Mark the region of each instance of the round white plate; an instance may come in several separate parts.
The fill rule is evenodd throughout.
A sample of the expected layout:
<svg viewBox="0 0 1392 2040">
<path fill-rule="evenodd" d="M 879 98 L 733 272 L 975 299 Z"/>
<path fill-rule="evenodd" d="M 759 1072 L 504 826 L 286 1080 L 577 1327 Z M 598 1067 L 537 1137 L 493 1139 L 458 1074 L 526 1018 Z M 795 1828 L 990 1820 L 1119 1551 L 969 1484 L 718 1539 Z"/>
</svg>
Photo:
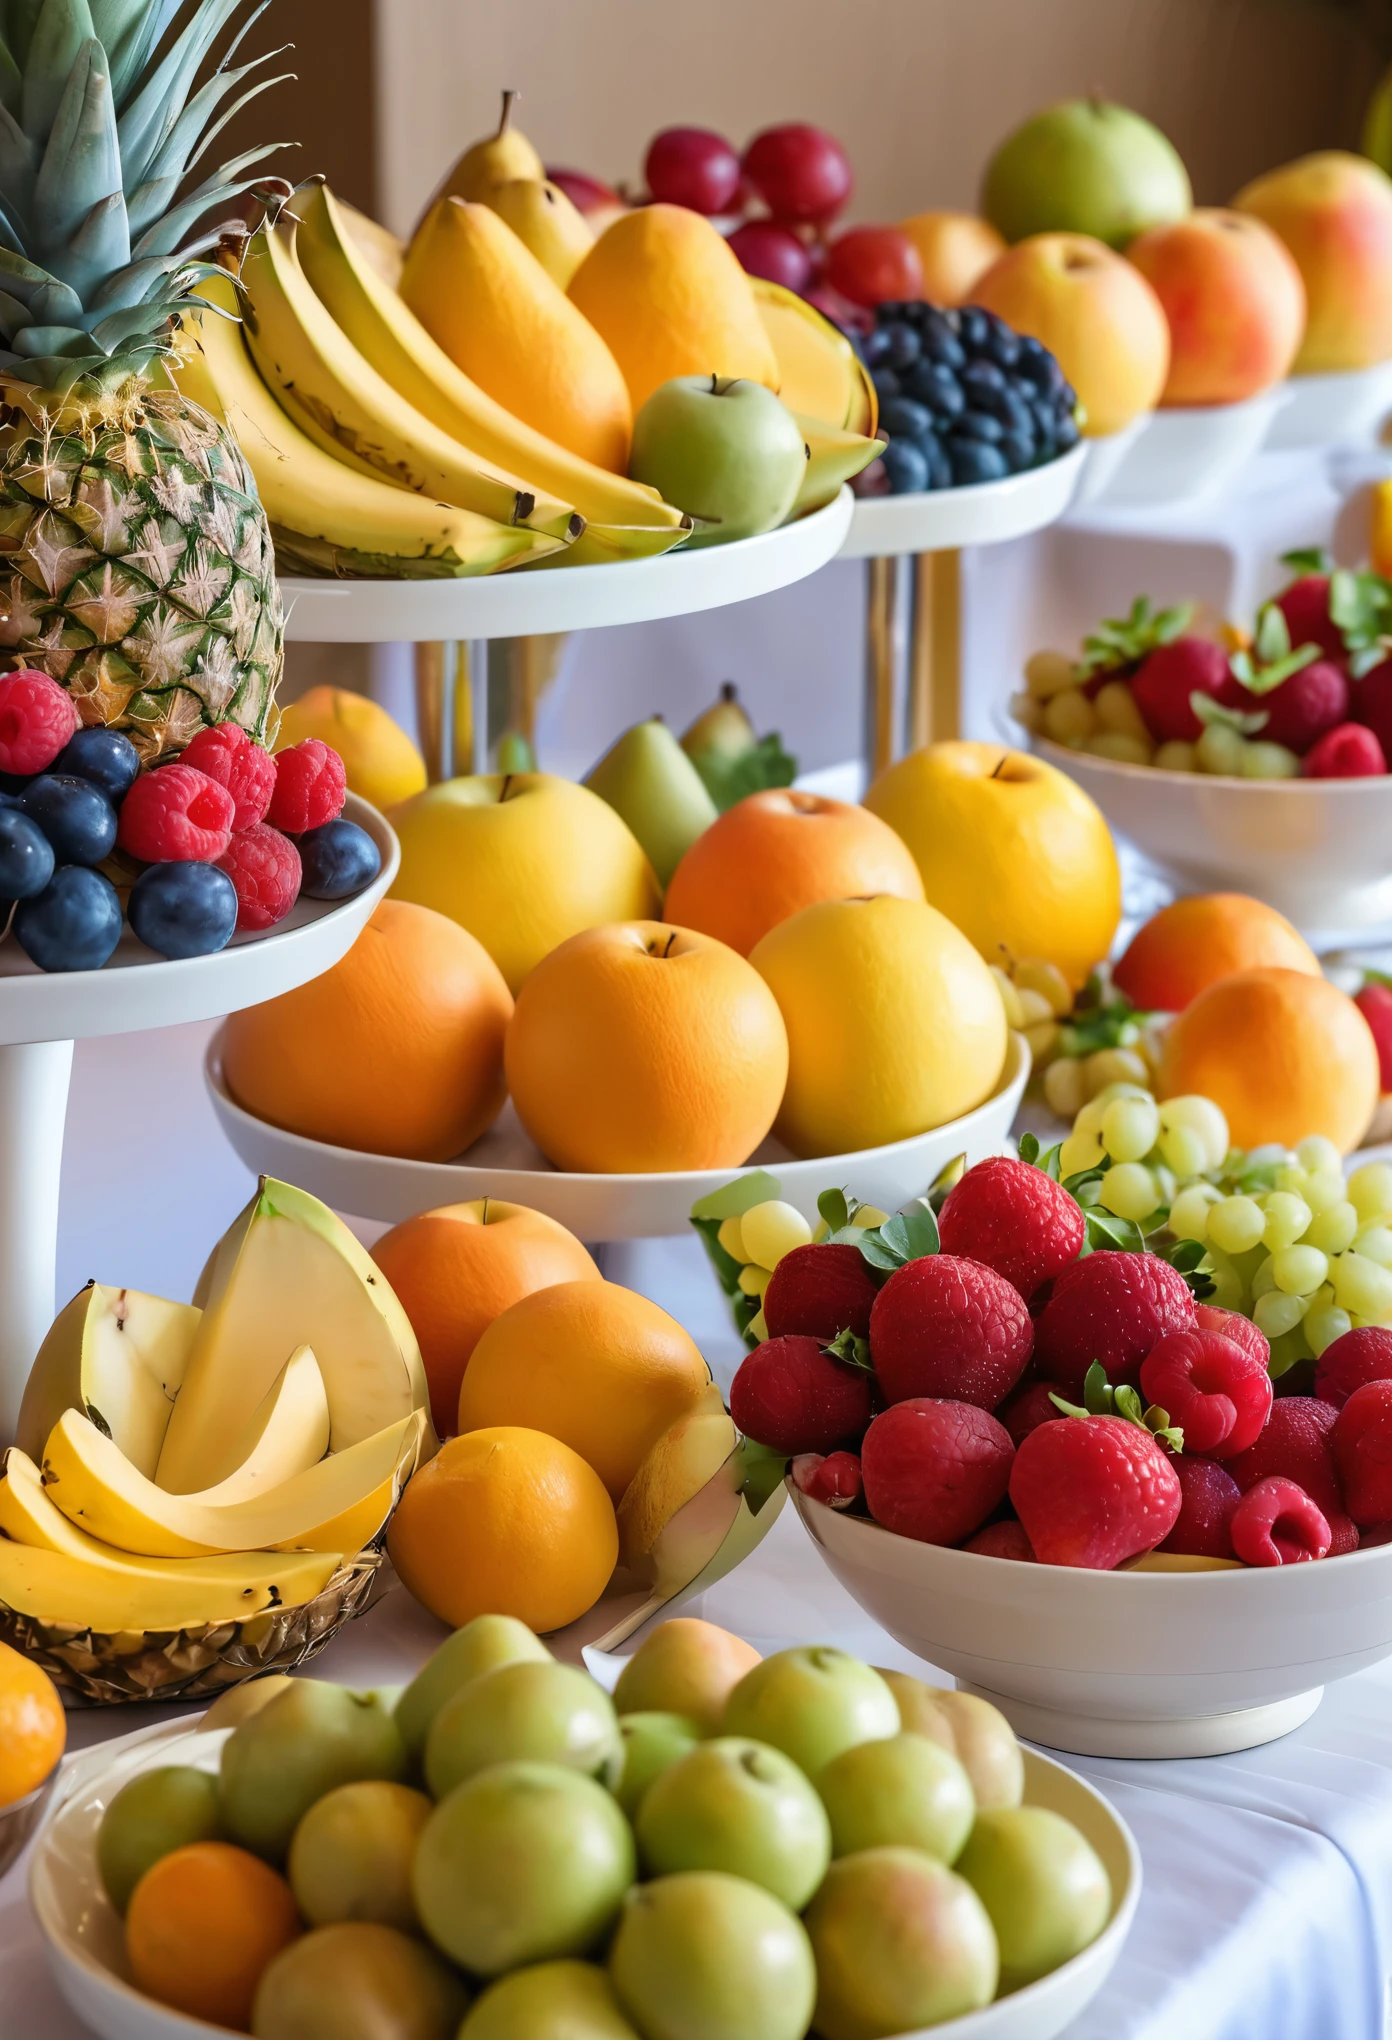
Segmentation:
<svg viewBox="0 0 1392 2040">
<path fill-rule="evenodd" d="M 1069 453 L 1041 467 L 994 482 L 921 493 L 857 499 L 840 555 L 844 558 L 882 557 L 950 550 L 1020 537 L 1055 522 L 1070 505 L 1089 454 L 1084 442 Z"/>
<path fill-rule="evenodd" d="M 1153 414 L 1146 428 L 1129 447 L 1098 500 L 1105 508 L 1171 505 L 1196 501 L 1229 487 L 1267 440 L 1275 418 L 1293 401 L 1290 384 L 1281 383 L 1244 402 L 1197 407 L 1162 408 Z"/>
<path fill-rule="evenodd" d="M 553 1218 L 587 1242 L 674 1236 L 686 1232 L 692 1204 L 742 1173 L 740 1168 L 647 1175 L 570 1174 L 554 1170 L 525 1136 L 509 1104 L 496 1126 L 456 1162 L 430 1163 L 362 1153 L 307 1140 L 253 1117 L 234 1101 L 223 1080 L 219 1036 L 209 1045 L 204 1076 L 223 1131 L 247 1167 L 303 1187 L 342 1213 L 394 1223 L 439 1206 L 487 1197 L 524 1204 Z M 797 1161 L 773 1140 L 765 1143 L 743 1167 L 766 1167 L 779 1178 L 781 1196 L 815 1224 L 817 1196 L 826 1188 L 846 1186 L 862 1201 L 893 1211 L 925 1193 L 945 1165 L 964 1152 L 970 1163 L 1002 1149 L 1029 1074 L 1030 1054 L 1022 1037 L 1012 1034 L 1004 1072 L 993 1096 L 971 1113 L 911 1140 L 853 1154 Z"/>
<path fill-rule="evenodd" d="M 1298 375 L 1290 378 L 1291 402 L 1273 421 L 1267 443 L 1273 450 L 1326 446 L 1373 437 L 1392 408 L 1392 361 L 1385 361 L 1366 369 L 1325 374 Z"/>
</svg>

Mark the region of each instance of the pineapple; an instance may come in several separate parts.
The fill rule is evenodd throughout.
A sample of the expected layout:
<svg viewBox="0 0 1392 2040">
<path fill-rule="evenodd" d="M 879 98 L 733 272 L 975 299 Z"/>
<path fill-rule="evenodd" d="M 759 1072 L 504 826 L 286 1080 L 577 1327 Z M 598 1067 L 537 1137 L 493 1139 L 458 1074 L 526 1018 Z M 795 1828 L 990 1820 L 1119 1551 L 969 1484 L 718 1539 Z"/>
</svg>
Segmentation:
<svg viewBox="0 0 1392 2040">
<path fill-rule="evenodd" d="M 195 286 L 216 269 L 208 257 L 241 221 L 198 225 L 258 185 L 249 171 L 269 150 L 252 151 L 200 181 L 188 174 L 224 118 L 264 87 L 242 83 L 257 64 L 233 65 L 239 34 L 212 77 L 195 91 L 195 79 L 221 32 L 250 4 L 242 33 L 263 9 L 249 0 L 0 0 L 0 575 L 0 648 L 12 665 L 43 669 L 71 692 L 83 722 L 123 729 L 149 766 L 179 751 L 201 727 L 233 720 L 262 742 L 274 739 L 274 696 L 283 658 L 283 622 L 270 533 L 246 462 L 227 430 L 173 388 L 163 369 Z"/>
</svg>

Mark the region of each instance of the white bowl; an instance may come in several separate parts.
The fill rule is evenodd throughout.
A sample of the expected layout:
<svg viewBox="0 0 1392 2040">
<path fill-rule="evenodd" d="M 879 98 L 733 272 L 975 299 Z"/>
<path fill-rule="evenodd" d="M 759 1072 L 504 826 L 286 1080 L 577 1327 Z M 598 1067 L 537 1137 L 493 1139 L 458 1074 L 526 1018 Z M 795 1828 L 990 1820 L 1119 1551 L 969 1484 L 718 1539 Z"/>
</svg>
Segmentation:
<svg viewBox="0 0 1392 2040">
<path fill-rule="evenodd" d="M 1211 406 L 1162 408 L 1153 415 L 1146 430 L 1130 445 L 1101 497 L 1107 506 L 1164 505 L 1195 501 L 1229 486 L 1261 449 L 1279 413 L 1292 401 L 1289 385 L 1279 384 L 1244 402 Z"/>
<path fill-rule="evenodd" d="M 497 1124 L 458 1161 L 430 1163 L 357 1152 L 313 1141 L 263 1122 L 238 1105 L 225 1086 L 218 1036 L 209 1046 L 204 1075 L 217 1116 L 232 1146 L 251 1170 L 295 1183 L 341 1211 L 394 1224 L 431 1208 L 486 1197 L 524 1204 L 554 1219 L 591 1243 L 685 1234 L 693 1204 L 743 1172 L 739 1168 L 651 1174 L 581 1174 L 556 1171 L 526 1137 L 509 1104 Z M 766 1167 L 778 1175 L 781 1196 L 815 1224 L 820 1191 L 846 1185 L 862 1200 L 892 1211 L 922 1195 L 951 1160 L 964 1153 L 970 1163 L 999 1151 L 1006 1140 L 1029 1074 L 1030 1053 L 1022 1037 L 1012 1034 L 1000 1080 L 992 1096 L 974 1111 L 915 1138 L 856 1153 L 797 1161 L 773 1139 L 764 1143 L 744 1167 Z"/>
<path fill-rule="evenodd" d="M 1042 466 L 996 481 L 926 492 L 858 499 L 839 558 L 884 557 L 955 549 L 968 545 L 994 543 L 1023 536 L 1055 521 L 1070 505 L 1088 462 L 1087 447 L 1082 444 Z"/>
<path fill-rule="evenodd" d="M 1155 413 L 1143 413 L 1115 433 L 1082 441 L 1086 458 L 1071 506 L 1074 511 L 1090 507 L 1105 495 L 1122 466 L 1130 457 L 1137 443 L 1150 429 Z"/>
<path fill-rule="evenodd" d="M 1193 1573 L 1106 1572 L 1005 1560 L 918 1542 L 810 1500 L 787 1482 L 800 1518 L 838 1580 L 902 1645 L 1000 1707 L 1021 1735 L 1057 1748 L 1099 1756 L 1174 1758 L 1228 1753 L 1270 1741 L 1302 1724 L 1318 1707 L 1324 1685 L 1392 1655 L 1392 1546 L 1380 1546 L 1312 1564 Z"/>
<path fill-rule="evenodd" d="M 141 1995 L 130 1982 L 120 1922 L 107 1900 L 96 1869 L 94 1843 L 102 1813 L 117 1789 L 139 1771 L 167 1764 L 189 1764 L 212 1772 L 217 1766 L 225 1731 L 203 1735 L 181 1723 L 130 1738 L 118 1753 L 96 1750 L 74 1772 L 36 1847 L 29 1878 L 30 1901 L 58 1988 L 75 2013 L 103 2040 L 204 2040 L 223 2030 L 180 2014 Z M 1131 1832 L 1105 1799 L 1076 1775 L 1034 1752 L 1025 1751 L 1026 1802 L 1055 1810 L 1078 1826 L 1101 1856 L 1112 1884 L 1112 1910 L 1106 1927 L 1088 1949 L 1048 1977 L 977 2012 L 898 2040 L 1053 2040 L 1093 1999 L 1111 1972 L 1131 1925 L 1140 1895 L 1141 1861 Z"/>
<path fill-rule="evenodd" d="M 1267 445 L 1273 449 L 1291 449 L 1330 445 L 1373 437 L 1392 408 L 1392 360 L 1362 370 L 1293 376 L 1290 380 L 1291 403 L 1273 419 Z"/>
<path fill-rule="evenodd" d="M 1254 781 L 1196 773 L 1176 773 L 1115 762 L 1035 737 L 1034 750 L 1085 788 L 1112 826 L 1185 890 L 1235 889 L 1265 901 L 1307 931 L 1366 929 L 1392 921 L 1392 775 L 1361 779 Z"/>
</svg>

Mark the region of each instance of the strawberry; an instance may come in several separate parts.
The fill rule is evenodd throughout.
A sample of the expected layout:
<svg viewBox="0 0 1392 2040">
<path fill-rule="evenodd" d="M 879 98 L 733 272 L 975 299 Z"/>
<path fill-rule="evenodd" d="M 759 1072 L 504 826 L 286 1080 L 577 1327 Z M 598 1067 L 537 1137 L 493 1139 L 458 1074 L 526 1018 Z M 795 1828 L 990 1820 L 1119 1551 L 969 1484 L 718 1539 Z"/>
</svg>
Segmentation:
<svg viewBox="0 0 1392 2040">
<path fill-rule="evenodd" d="M 1384 775 L 1387 770 L 1385 745 L 1375 731 L 1358 723 L 1343 722 L 1328 730 L 1307 753 L 1302 764 L 1302 776 L 1314 779 L 1373 777 Z"/>
<path fill-rule="evenodd" d="M 1040 1424 L 1056 1420 L 1061 1413 L 1052 1399 L 1053 1394 L 1064 1395 L 1064 1389 L 1057 1382 L 1033 1381 L 1016 1390 L 998 1410 L 997 1414 L 1017 1446 Z"/>
<path fill-rule="evenodd" d="M 1380 1071 L 1380 1090 L 1384 1095 L 1392 1090 L 1392 987 L 1370 979 L 1355 996 L 1354 1002 L 1362 1013 L 1373 1035 L 1378 1051 Z"/>
<path fill-rule="evenodd" d="M 1241 1498 L 1241 1490 L 1226 1470 L 1213 1461 L 1185 1453 L 1171 1462 L 1183 1494 L 1179 1516 L 1160 1550 L 1171 1553 L 1227 1559 L 1235 1558 L 1231 1535 L 1231 1518 Z"/>
<path fill-rule="evenodd" d="M 795 1484 L 800 1491 L 838 1511 L 848 1510 L 863 1497 L 863 1480 L 860 1458 L 855 1454 L 843 1450 L 825 1456 L 815 1453 L 802 1454 L 793 1459 L 790 1470 Z"/>
<path fill-rule="evenodd" d="M 1330 579 L 1326 574 L 1311 573 L 1299 577 L 1274 598 L 1274 607 L 1280 610 L 1285 620 L 1291 646 L 1296 647 L 1311 643 L 1318 645 L 1328 659 L 1342 664 L 1347 655 L 1342 632 L 1330 615 Z"/>
<path fill-rule="evenodd" d="M 1357 722 L 1371 728 L 1385 755 L 1392 747 L 1392 658 L 1386 658 L 1362 676 L 1356 687 L 1353 714 Z"/>
<path fill-rule="evenodd" d="M 1302 668 L 1266 694 L 1254 696 L 1248 706 L 1264 711 L 1269 719 L 1259 734 L 1263 741 L 1277 742 L 1303 756 L 1321 737 L 1348 718 L 1351 698 L 1349 683 L 1341 667 L 1324 658 Z"/>
<path fill-rule="evenodd" d="M 1157 743 L 1172 741 L 1197 742 L 1204 727 L 1190 704 L 1191 695 L 1198 691 L 1232 707 L 1250 707 L 1250 699 L 1230 671 L 1228 654 L 1222 647 L 1204 638 L 1181 636 L 1150 651 L 1131 680 L 1132 693 L 1147 728 Z"/>
<path fill-rule="evenodd" d="M 1010 1499 L 1039 1562 L 1107 1570 L 1154 1548 L 1171 1532 L 1180 1513 L 1183 1492 L 1168 1453 L 1143 1426 L 1112 1416 L 1065 1417 L 1034 1430 L 1017 1449 L 1009 1483 Z"/>
<path fill-rule="evenodd" d="M 1338 1414 L 1331 1435 L 1333 1458 L 1342 1483 L 1348 1515 L 1358 1524 L 1370 1526 L 1392 1520 L 1392 1381 L 1378 1378 L 1354 1390 Z"/>
<path fill-rule="evenodd" d="M 893 1273 L 878 1294 L 871 1312 L 869 1342 L 875 1373 L 886 1402 L 893 1404 L 916 1397 L 947 1398 L 993 1410 L 1019 1381 L 1029 1360 L 1035 1331 L 1020 1292 L 994 1270 L 971 1260 L 941 1253 L 910 1261 Z"/>
<path fill-rule="evenodd" d="M 1270 1345 L 1265 1335 L 1252 1319 L 1210 1304 L 1200 1303 L 1195 1306 L 1198 1329 L 1218 1332 L 1245 1350 L 1265 1368 L 1269 1368 L 1270 1356 Z"/>
<path fill-rule="evenodd" d="M 1256 1441 L 1272 1409 L 1273 1389 L 1266 1365 L 1221 1332 L 1196 1330 L 1165 1335 L 1140 1364 L 1140 1385 L 1147 1402 L 1165 1408 L 1172 1423 L 1183 1430 L 1185 1450 L 1225 1460 Z"/>
<path fill-rule="evenodd" d="M 764 1341 L 742 1360 L 731 1385 L 730 1412 L 737 1429 L 758 1443 L 787 1454 L 830 1453 L 847 1440 L 859 1439 L 871 1416 L 871 1381 L 867 1372 L 836 1361 L 814 1337 L 790 1335 Z"/>
<path fill-rule="evenodd" d="M 1292 1395 L 1276 1398 L 1264 1429 L 1252 1446 L 1225 1462 L 1230 1473 L 1244 1492 L 1268 1476 L 1279 1475 L 1297 1484 L 1307 1493 L 1327 1519 L 1343 1512 L 1344 1507 L 1330 1441 L 1337 1414 L 1331 1405 L 1307 1396 Z"/>
<path fill-rule="evenodd" d="M 1067 1267 L 1055 1282 L 1053 1294 L 1039 1318 L 1035 1330 L 1036 1372 L 1064 1384 L 1075 1400 L 1090 1364 L 1100 1361 L 1111 1383 L 1136 1383 L 1141 1361 L 1166 1333 L 1195 1329 L 1194 1299 L 1180 1274 L 1156 1254 L 1101 1250 Z"/>
<path fill-rule="evenodd" d="M 878 1292 L 867 1262 L 854 1245 L 820 1243 L 795 1247 L 783 1256 L 774 1270 L 763 1299 L 763 1315 L 771 1338 L 797 1333 L 828 1342 L 847 1329 L 863 1339 L 868 1333 L 871 1309 Z"/>
<path fill-rule="evenodd" d="M 1345 1514 L 1334 1514 L 1327 1518 L 1331 1536 L 1330 1548 L 1326 1555 L 1331 1557 L 1344 1555 L 1360 1548 L 1365 1535 L 1351 1517 Z"/>
<path fill-rule="evenodd" d="M 941 1247 L 946 1254 L 969 1258 L 995 1270 L 1026 1297 L 1076 1259 L 1084 1242 L 1085 1222 L 1079 1203 L 1040 1168 L 1011 1158 L 992 1157 L 968 1169 L 946 1198 L 939 1216 Z"/>
<path fill-rule="evenodd" d="M 963 1550 L 982 1555 L 1029 1563 L 1037 1562 L 1034 1551 L 1020 1523 L 1013 1518 L 987 1525 L 962 1544 Z"/>
<path fill-rule="evenodd" d="M 1322 1559 L 1329 1553 L 1332 1537 L 1328 1520 L 1308 1494 L 1290 1478 L 1272 1476 L 1262 1479 L 1244 1493 L 1232 1514 L 1230 1528 L 1234 1553 L 1243 1563 L 1253 1566 L 1271 1566 Z"/>
<path fill-rule="evenodd" d="M 1353 1328 L 1331 1343 L 1317 1359 L 1315 1375 L 1315 1397 L 1341 1411 L 1351 1395 L 1370 1382 L 1392 1379 L 1392 1330 L 1374 1326 Z"/>
<path fill-rule="evenodd" d="M 1004 1499 L 1015 1451 L 1007 1433 L 995 1418 L 972 1403 L 916 1397 L 898 1403 L 875 1418 L 863 1438 L 861 1461 L 866 1502 L 873 1519 L 887 1529 L 925 1543 L 955 1545 L 976 1530 Z"/>
</svg>

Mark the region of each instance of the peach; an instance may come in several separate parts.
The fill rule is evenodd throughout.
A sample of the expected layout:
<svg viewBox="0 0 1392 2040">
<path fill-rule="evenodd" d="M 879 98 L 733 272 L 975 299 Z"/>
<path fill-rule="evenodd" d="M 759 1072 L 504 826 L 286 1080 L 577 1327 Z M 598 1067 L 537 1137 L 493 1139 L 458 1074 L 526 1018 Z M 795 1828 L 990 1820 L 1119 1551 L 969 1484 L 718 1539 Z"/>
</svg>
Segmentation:
<svg viewBox="0 0 1392 2040">
<path fill-rule="evenodd" d="M 1085 409 L 1084 436 L 1103 437 L 1116 432 L 1159 404 L 1170 363 L 1170 332 L 1164 309 L 1152 286 L 1136 268 L 1097 239 L 1074 233 L 1045 233 L 1020 241 L 992 266 L 974 288 L 974 300 L 1053 351 Z"/>
<path fill-rule="evenodd" d="M 1280 238 L 1257 217 L 1221 209 L 1199 209 L 1180 221 L 1152 228 L 1132 242 L 1125 254 L 1155 288 L 1170 324 L 1171 368 L 1161 401 L 1163 406 L 1196 406 L 1243 402 L 1287 376 L 1305 334 L 1306 290 L 1296 262 Z"/>
<path fill-rule="evenodd" d="M 1308 300 L 1308 321 L 1293 371 L 1302 374 L 1347 371 L 1371 366 L 1392 356 L 1392 180 L 1372 162 L 1344 151 L 1326 151 L 1303 157 L 1250 183 L 1234 198 L 1234 209 L 1260 219 L 1282 239 L 1300 269 Z"/>
<path fill-rule="evenodd" d="M 923 273 L 922 296 L 930 302 L 941 306 L 960 306 L 970 300 L 976 282 L 1006 250 L 1007 244 L 1001 234 L 987 221 L 974 214 L 946 211 L 927 211 L 901 221 L 898 228 L 918 249 Z"/>
</svg>

